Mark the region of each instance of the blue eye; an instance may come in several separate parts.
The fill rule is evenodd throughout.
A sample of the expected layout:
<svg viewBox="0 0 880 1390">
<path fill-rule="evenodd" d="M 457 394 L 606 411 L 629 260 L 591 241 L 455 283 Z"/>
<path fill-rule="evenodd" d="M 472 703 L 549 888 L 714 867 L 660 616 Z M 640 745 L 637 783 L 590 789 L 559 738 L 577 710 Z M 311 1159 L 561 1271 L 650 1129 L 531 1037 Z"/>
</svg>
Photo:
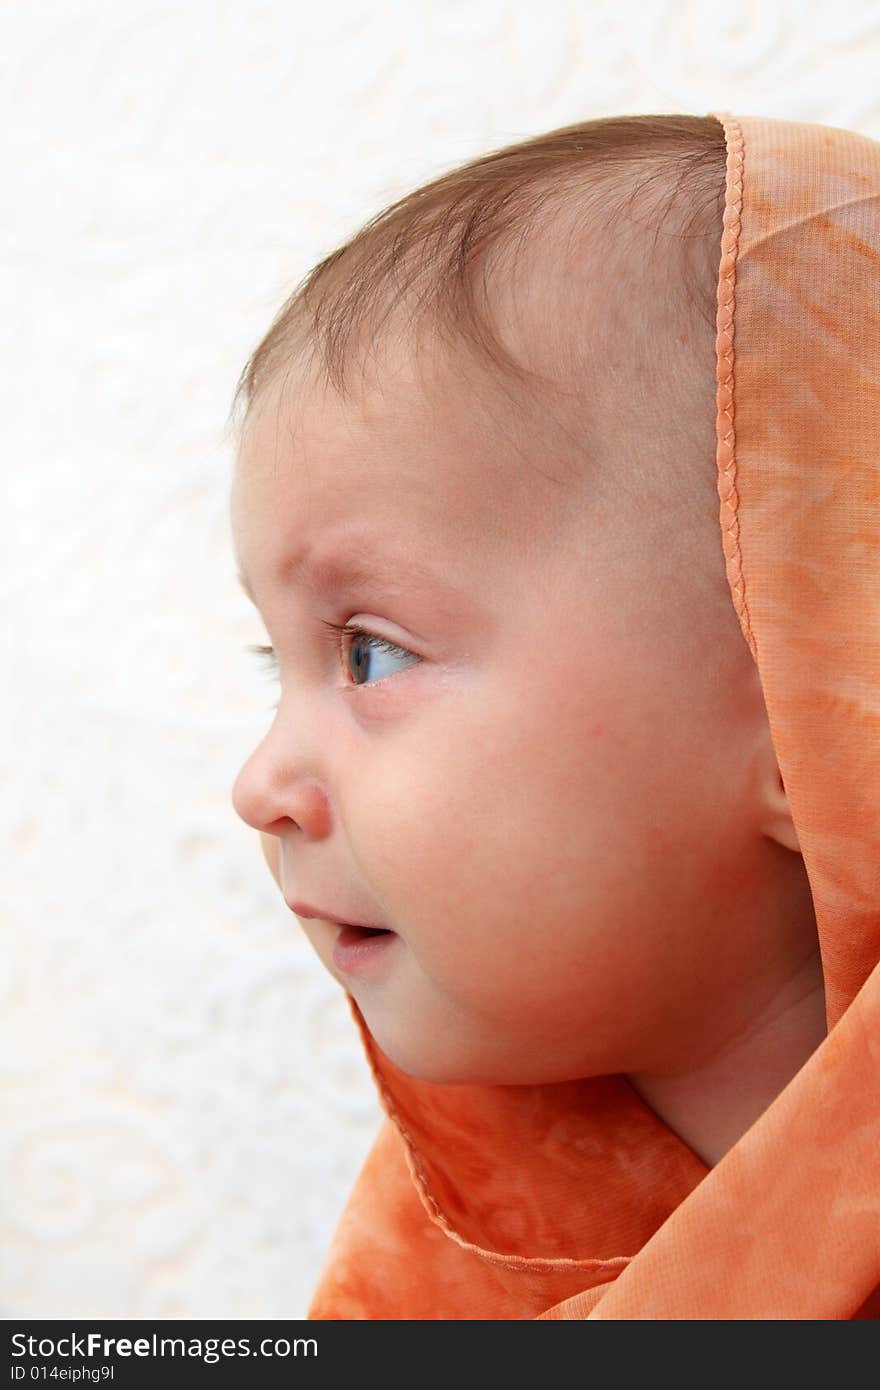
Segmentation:
<svg viewBox="0 0 880 1390">
<path fill-rule="evenodd" d="M 422 659 L 408 650 L 360 627 L 349 624 L 341 625 L 324 621 L 323 625 L 339 655 L 342 666 L 347 669 L 347 662 L 354 658 L 354 679 L 347 683 L 354 687 L 371 684 L 388 676 L 389 672 L 381 669 L 383 662 L 379 661 L 380 670 L 376 673 L 371 670 L 379 657 L 401 658 L 407 665 L 417 663 Z M 268 661 L 271 672 L 277 676 L 278 670 L 277 660 L 273 647 L 264 645 L 249 645 L 247 649 Z M 345 637 L 350 637 L 352 641 L 345 643 Z"/>
<path fill-rule="evenodd" d="M 399 658 L 406 664 L 413 664 L 421 660 L 418 656 L 378 635 L 370 633 L 356 626 L 325 623 L 325 627 L 330 630 L 335 644 L 338 635 L 351 637 L 351 642 L 338 644 L 344 670 L 354 676 L 352 685 L 372 684 L 394 673 L 393 661 L 391 671 L 386 670 L 389 661 L 380 658 Z M 373 671 L 377 664 L 380 670 Z"/>
</svg>

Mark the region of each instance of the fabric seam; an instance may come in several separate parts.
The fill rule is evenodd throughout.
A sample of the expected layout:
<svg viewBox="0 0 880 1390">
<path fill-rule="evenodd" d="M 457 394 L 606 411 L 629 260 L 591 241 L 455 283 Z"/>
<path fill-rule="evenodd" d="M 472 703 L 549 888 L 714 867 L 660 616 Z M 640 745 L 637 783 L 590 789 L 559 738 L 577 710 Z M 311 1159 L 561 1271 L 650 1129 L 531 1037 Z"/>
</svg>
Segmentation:
<svg viewBox="0 0 880 1390">
<path fill-rule="evenodd" d="M 735 419 L 735 318 L 737 265 L 742 227 L 744 168 L 744 135 L 739 121 L 729 113 L 712 112 L 724 128 L 727 147 L 725 201 L 717 294 L 716 339 L 716 454 L 718 490 L 721 505 L 719 515 L 728 581 L 734 605 L 744 636 L 757 665 L 757 643 L 751 624 L 743 576 L 738 508 Z"/>
<path fill-rule="evenodd" d="M 404 1154 L 418 1194 L 431 1219 L 455 1243 L 490 1263 L 527 1272 L 579 1269 L 601 1272 L 607 1270 L 615 1274 L 630 1262 L 633 1256 L 612 1257 L 606 1260 L 515 1256 L 487 1250 L 469 1241 L 456 1231 L 444 1214 L 431 1192 L 416 1144 L 406 1127 L 386 1087 L 374 1057 L 372 1039 L 352 996 L 346 991 L 350 1009 L 363 1040 L 370 1068 L 381 1099 L 382 1106 L 404 1141 Z"/>
</svg>

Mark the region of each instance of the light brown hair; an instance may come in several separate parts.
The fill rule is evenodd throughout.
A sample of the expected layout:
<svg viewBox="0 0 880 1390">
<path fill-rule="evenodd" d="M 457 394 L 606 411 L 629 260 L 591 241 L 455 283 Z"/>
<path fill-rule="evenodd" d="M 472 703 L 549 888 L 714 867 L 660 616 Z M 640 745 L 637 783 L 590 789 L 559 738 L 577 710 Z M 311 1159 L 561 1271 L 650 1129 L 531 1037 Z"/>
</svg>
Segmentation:
<svg viewBox="0 0 880 1390">
<path fill-rule="evenodd" d="M 236 384 L 230 419 L 244 402 L 245 415 L 268 380 L 306 355 L 341 396 L 348 389 L 349 369 L 365 348 L 372 349 L 397 309 L 408 333 L 423 328 L 471 346 L 498 376 L 515 380 L 519 388 L 548 380 L 511 354 L 494 329 L 491 301 L 492 274 L 527 249 L 559 247 L 547 234 L 562 226 L 568 243 L 589 225 L 599 222 L 613 241 L 644 256 L 638 230 L 654 227 L 651 255 L 657 253 L 659 237 L 666 237 L 655 275 L 665 295 L 685 304 L 714 332 L 716 276 L 724 195 L 725 145 L 723 129 L 716 117 L 673 114 L 610 116 L 563 127 L 496 150 L 454 168 L 391 203 L 313 267 L 295 287 L 245 365 Z M 663 223 L 677 210 L 684 220 L 667 230 Z M 697 240 L 697 262 L 688 243 Z"/>
</svg>

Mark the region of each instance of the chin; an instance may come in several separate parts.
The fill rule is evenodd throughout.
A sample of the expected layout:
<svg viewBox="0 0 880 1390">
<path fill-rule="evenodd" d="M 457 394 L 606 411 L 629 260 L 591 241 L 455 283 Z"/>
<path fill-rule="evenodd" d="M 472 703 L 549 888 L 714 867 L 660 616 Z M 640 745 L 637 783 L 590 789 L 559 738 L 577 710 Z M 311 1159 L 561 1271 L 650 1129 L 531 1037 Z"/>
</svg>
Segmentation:
<svg viewBox="0 0 880 1390">
<path fill-rule="evenodd" d="M 380 1049 L 400 1071 L 416 1080 L 439 1085 L 472 1085 L 519 1084 L 523 1079 L 514 1061 L 508 1061 L 506 1067 L 500 1058 L 489 1058 L 463 1044 L 459 1050 L 449 1050 L 447 1038 L 445 1047 L 434 1046 L 431 1039 L 424 1039 L 421 1046 L 412 1044 L 412 1040 L 386 1036 L 371 1027 L 370 1031 Z"/>
<path fill-rule="evenodd" d="M 473 1060 L 462 1057 L 450 1057 L 446 1051 L 432 1046 L 429 1039 L 421 1040 L 421 1045 L 394 1032 L 374 1027 L 367 1018 L 371 1034 L 383 1054 L 401 1071 L 414 1079 L 436 1084 L 462 1084 L 473 1083 L 477 1078 L 472 1065 Z"/>
</svg>

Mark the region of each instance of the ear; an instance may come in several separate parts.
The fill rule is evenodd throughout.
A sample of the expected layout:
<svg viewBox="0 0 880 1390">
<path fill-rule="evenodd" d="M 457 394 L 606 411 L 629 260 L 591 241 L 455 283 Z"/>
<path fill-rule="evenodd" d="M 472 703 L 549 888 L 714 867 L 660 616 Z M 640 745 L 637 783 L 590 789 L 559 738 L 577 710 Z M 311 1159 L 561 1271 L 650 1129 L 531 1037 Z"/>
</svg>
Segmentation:
<svg viewBox="0 0 880 1390">
<path fill-rule="evenodd" d="M 788 849 L 800 853 L 800 846 L 798 836 L 785 790 L 783 778 L 774 757 L 772 769 L 768 769 L 762 793 L 762 832 Z"/>
</svg>

